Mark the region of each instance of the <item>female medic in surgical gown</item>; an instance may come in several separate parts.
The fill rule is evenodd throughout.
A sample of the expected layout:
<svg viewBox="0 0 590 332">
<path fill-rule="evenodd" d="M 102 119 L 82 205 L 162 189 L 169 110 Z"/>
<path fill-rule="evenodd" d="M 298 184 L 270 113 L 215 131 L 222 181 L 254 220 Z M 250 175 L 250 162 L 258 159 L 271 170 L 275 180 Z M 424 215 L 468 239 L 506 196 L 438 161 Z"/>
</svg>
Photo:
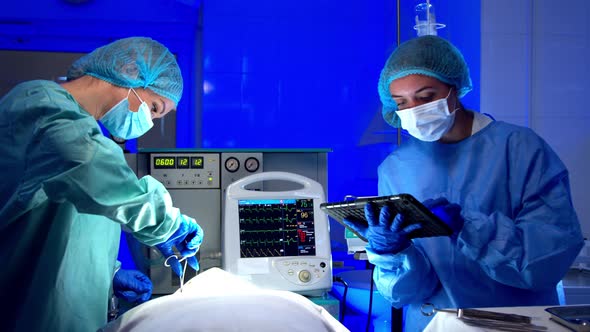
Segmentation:
<svg viewBox="0 0 590 332">
<path fill-rule="evenodd" d="M 383 116 L 390 125 L 408 130 L 413 135 L 388 156 L 378 168 L 378 195 L 409 193 L 419 200 L 444 199 L 460 208 L 460 220 L 463 225 L 453 236 L 418 238 L 406 242 L 396 250 L 384 250 L 379 254 L 373 250 L 370 237 L 367 252 L 369 261 L 375 265 L 374 279 L 381 294 L 397 308 L 407 306 L 404 331 L 422 331 L 431 318 L 420 314 L 420 305 L 431 302 L 438 308 L 553 305 L 558 304 L 556 286 L 572 263 L 584 243 L 579 222 L 572 204 L 567 169 L 547 143 L 530 129 L 490 119 L 482 114 L 466 110 L 457 100 L 471 90 L 469 71 L 460 52 L 446 40 L 435 36 L 423 36 L 402 43 L 391 55 L 381 73 L 379 91 L 383 106 Z M 396 229 L 385 233 L 386 239 L 396 235 L 405 236 Z M 454 118 L 448 130 L 444 131 L 438 129 Z"/>
<path fill-rule="evenodd" d="M 410 191 L 419 201 L 434 197 L 443 197 L 460 205 L 465 223 L 457 238 L 445 237 L 414 239 L 414 244 L 396 255 L 375 255 L 370 259 L 376 266 L 375 281 L 381 293 L 389 299 L 394 307 L 409 304 L 406 320 L 406 331 L 421 331 L 430 320 L 419 312 L 422 303 L 431 303 L 440 308 L 458 308 L 508 306 L 558 305 L 556 286 L 582 246 L 583 241 L 569 193 L 568 173 L 563 164 L 542 139 L 528 129 L 518 127 L 496 120 L 472 136 L 455 144 L 430 143 L 411 138 L 383 162 L 379 168 L 379 195 L 387 195 Z"/>
</svg>

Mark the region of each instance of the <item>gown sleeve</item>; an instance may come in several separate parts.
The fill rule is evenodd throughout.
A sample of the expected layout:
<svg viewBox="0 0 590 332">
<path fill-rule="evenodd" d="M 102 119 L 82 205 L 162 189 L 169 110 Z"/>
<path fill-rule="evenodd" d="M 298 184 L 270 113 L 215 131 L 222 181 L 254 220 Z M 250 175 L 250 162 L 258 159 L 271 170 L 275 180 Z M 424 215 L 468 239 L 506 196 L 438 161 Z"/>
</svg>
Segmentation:
<svg viewBox="0 0 590 332">
<path fill-rule="evenodd" d="M 396 254 L 389 254 L 379 255 L 367 248 L 367 256 L 370 262 L 375 265 L 375 268 L 373 277 L 376 285 L 382 295 L 391 302 L 392 306 L 400 308 L 408 303 L 419 302 L 431 297 L 440 286 L 440 282 L 437 277 L 430 263 L 419 246 L 411 245 L 408 248 Z"/>
<path fill-rule="evenodd" d="M 583 246 L 583 238 L 577 216 L 572 203 L 569 182 L 568 171 L 555 153 L 542 139 L 535 135 L 521 135 L 512 139 L 506 158 L 509 164 L 509 182 L 512 199 L 512 215 L 495 211 L 488 215 L 472 210 L 463 210 L 465 225 L 458 238 L 458 248 L 465 256 L 478 263 L 490 278 L 504 284 L 518 288 L 536 290 L 554 288 L 566 272 Z"/>
<path fill-rule="evenodd" d="M 102 134 L 94 118 L 77 109 L 73 110 L 67 99 L 49 95 L 53 100 L 45 105 L 55 105 L 55 108 L 45 106 L 44 114 L 36 123 L 33 142 L 30 144 L 27 176 L 31 185 L 23 187 L 20 194 L 26 196 L 45 195 L 51 201 L 70 201 L 80 213 L 102 215 L 123 225 L 126 230 L 132 232 L 138 240 L 148 245 L 154 245 L 165 241 L 179 227 L 180 213 L 172 204 L 170 195 L 163 185 L 149 175 L 139 179 L 127 164 L 121 149 Z"/>
<path fill-rule="evenodd" d="M 397 254 L 391 254 L 379 255 L 367 248 L 367 256 L 370 262 L 375 265 L 374 278 L 377 287 L 382 295 L 391 302 L 394 307 L 400 308 L 408 303 L 418 302 L 431 297 L 440 286 L 440 282 L 430 262 L 420 246 L 412 245 Z M 393 190 L 384 179 L 385 177 L 379 175 L 379 195 L 387 195 L 394 194 Z"/>
</svg>

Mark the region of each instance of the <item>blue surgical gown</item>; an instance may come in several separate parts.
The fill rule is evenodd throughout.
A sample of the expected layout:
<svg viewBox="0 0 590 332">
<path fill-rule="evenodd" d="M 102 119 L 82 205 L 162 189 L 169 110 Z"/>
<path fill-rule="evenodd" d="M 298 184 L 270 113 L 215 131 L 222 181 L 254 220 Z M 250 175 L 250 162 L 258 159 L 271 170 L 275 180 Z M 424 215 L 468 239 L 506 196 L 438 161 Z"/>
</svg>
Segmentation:
<svg viewBox="0 0 590 332">
<path fill-rule="evenodd" d="M 583 237 L 571 199 L 567 169 L 550 147 L 530 129 L 495 121 L 465 140 L 452 144 L 420 141 L 412 138 L 390 154 L 378 168 L 379 195 L 410 193 L 420 200 L 442 197 L 460 205 L 465 224 L 458 236 L 413 239 L 413 245 L 398 254 L 378 255 L 368 250 L 368 258 L 375 265 L 374 278 L 379 291 L 397 308 L 406 306 L 405 331 L 422 331 L 430 319 L 419 313 L 422 303 L 431 303 L 440 308 L 460 308 L 513 306 L 558 305 L 556 285 L 564 275 L 583 246 Z"/>
<path fill-rule="evenodd" d="M 95 119 L 80 106 L 66 90 L 52 81 L 32 81 L 19 84 L 0 100 L 0 169 L 3 174 L 0 184 L 0 255 L 3 271 L 0 275 L 0 293 L 5 301 L 5 309 L 0 312 L 0 323 L 4 331 L 95 331 L 106 323 L 109 293 L 116 262 L 121 226 L 148 246 L 164 242 L 178 227 L 179 210 L 172 206 L 170 196 L 162 184 L 149 176 L 139 179 L 128 166 L 120 147 L 103 135 Z"/>
</svg>

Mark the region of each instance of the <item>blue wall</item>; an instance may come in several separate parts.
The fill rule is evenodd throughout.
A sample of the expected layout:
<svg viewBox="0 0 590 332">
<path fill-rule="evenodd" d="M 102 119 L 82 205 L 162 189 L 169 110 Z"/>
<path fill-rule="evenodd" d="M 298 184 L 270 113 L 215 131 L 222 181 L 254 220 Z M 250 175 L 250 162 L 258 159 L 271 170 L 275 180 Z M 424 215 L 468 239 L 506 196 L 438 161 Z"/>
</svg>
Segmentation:
<svg viewBox="0 0 590 332">
<path fill-rule="evenodd" d="M 328 167 L 328 200 L 341 200 L 346 195 L 364 196 L 377 194 L 377 166 L 397 144 L 397 131 L 384 123 L 376 87 L 380 71 L 386 59 L 397 44 L 398 32 L 396 1 L 264 1 L 246 2 L 235 0 L 205 1 L 202 6 L 203 24 L 202 38 L 204 95 L 202 105 L 202 146 L 208 148 L 330 148 Z M 441 36 L 449 39 L 462 50 L 471 68 L 474 90 L 462 100 L 468 108 L 479 110 L 479 1 L 465 0 L 433 0 L 439 21 L 448 26 L 439 31 Z M 422 1 L 400 1 L 399 37 L 401 41 L 414 37 L 414 6 Z M 337 225 L 331 229 L 334 251 L 345 250 L 342 227 Z"/>
<path fill-rule="evenodd" d="M 203 7 L 203 77 L 204 81 L 202 145 L 207 148 L 330 148 L 329 163 L 329 200 L 341 200 L 345 194 L 363 195 L 376 194 L 375 171 L 377 163 L 388 150 L 378 145 L 390 146 L 395 139 L 392 131 L 382 125 L 372 125 L 380 116 L 380 107 L 376 87 L 380 70 L 396 38 L 395 1 L 265 1 L 247 2 L 236 0 L 204 2 Z M 343 239 L 342 227 L 333 227 L 334 238 Z M 389 130 L 389 134 L 382 134 L 383 129 Z"/>
</svg>

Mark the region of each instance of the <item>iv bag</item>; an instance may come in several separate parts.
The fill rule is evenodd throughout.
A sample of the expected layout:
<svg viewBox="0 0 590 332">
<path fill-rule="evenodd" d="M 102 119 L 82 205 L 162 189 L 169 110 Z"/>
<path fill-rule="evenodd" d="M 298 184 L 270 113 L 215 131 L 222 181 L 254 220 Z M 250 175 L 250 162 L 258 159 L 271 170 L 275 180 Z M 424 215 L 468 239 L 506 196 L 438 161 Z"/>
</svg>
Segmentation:
<svg viewBox="0 0 590 332">
<path fill-rule="evenodd" d="M 425 3 L 421 3 L 416 6 L 415 11 L 416 14 L 415 19 L 416 26 L 415 24 L 414 28 L 417 32 L 417 36 L 432 35 L 437 35 L 437 29 L 445 28 L 445 25 L 440 23 L 436 23 L 436 17 L 434 7 L 429 1 Z"/>
</svg>

